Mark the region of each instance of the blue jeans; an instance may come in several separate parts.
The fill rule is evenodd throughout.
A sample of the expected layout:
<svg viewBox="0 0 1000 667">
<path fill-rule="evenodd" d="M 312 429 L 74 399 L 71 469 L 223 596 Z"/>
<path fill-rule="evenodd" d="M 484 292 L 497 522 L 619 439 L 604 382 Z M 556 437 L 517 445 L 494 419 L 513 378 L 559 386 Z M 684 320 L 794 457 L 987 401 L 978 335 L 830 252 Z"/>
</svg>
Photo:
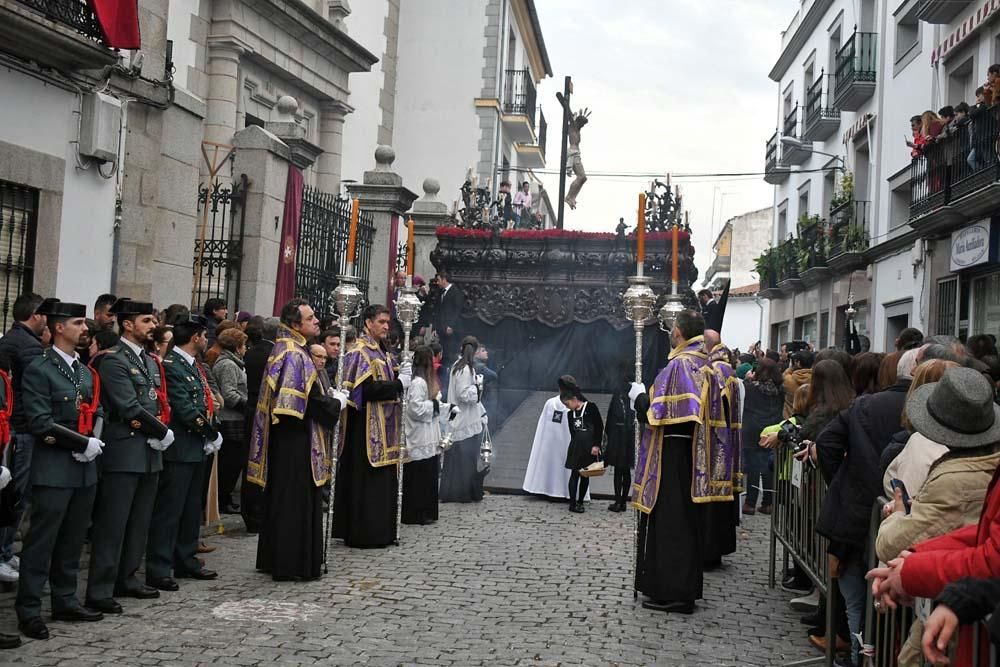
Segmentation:
<svg viewBox="0 0 1000 667">
<path fill-rule="evenodd" d="M 15 517 L 14 522 L 11 526 L 0 528 L 0 562 L 8 562 L 13 555 L 13 547 L 16 533 L 23 517 L 28 513 L 31 503 L 31 494 L 30 473 L 34 436 L 24 433 L 15 433 L 12 438 L 13 452 L 13 459 L 11 463 L 12 482 L 19 493 L 19 500 L 15 509 Z"/>
<path fill-rule="evenodd" d="M 861 644 L 856 635 L 862 632 L 864 622 L 865 604 L 867 589 L 867 583 L 864 577 L 867 570 L 863 561 L 863 551 L 859 551 L 842 567 L 842 571 L 838 580 L 840 591 L 845 603 L 848 624 L 851 635 L 851 652 L 853 664 L 859 666 Z"/>
<path fill-rule="evenodd" d="M 759 489 L 763 489 L 761 500 L 761 505 L 771 505 L 773 492 L 773 472 L 769 465 L 770 450 L 761 447 L 755 443 L 748 443 L 743 446 L 743 457 L 745 473 L 746 505 L 751 506 L 756 505 Z"/>
</svg>

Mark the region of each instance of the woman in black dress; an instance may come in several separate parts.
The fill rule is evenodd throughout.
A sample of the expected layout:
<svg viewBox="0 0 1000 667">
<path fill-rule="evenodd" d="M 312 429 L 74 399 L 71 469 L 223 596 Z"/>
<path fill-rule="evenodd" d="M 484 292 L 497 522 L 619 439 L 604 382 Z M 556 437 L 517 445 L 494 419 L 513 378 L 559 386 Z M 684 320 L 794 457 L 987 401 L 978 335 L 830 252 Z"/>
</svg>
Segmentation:
<svg viewBox="0 0 1000 667">
<path fill-rule="evenodd" d="M 606 440 L 605 465 L 614 467 L 614 487 L 615 501 L 607 508 L 614 512 L 625 512 L 630 492 L 631 477 L 630 470 L 634 466 L 635 450 L 635 413 L 629 397 L 634 371 L 629 365 L 622 365 L 619 386 L 614 390 L 609 406 L 605 429 Z"/>
<path fill-rule="evenodd" d="M 601 452 L 601 446 L 603 434 L 603 424 L 599 410 L 595 404 L 588 402 L 577 385 L 568 385 L 560 392 L 560 400 L 570 411 L 567 422 L 571 438 L 567 453 L 565 468 L 572 470 L 569 482 L 569 510 L 578 513 L 584 513 L 583 501 L 589 488 L 589 478 L 580 476 L 579 471 L 596 461 Z"/>
</svg>

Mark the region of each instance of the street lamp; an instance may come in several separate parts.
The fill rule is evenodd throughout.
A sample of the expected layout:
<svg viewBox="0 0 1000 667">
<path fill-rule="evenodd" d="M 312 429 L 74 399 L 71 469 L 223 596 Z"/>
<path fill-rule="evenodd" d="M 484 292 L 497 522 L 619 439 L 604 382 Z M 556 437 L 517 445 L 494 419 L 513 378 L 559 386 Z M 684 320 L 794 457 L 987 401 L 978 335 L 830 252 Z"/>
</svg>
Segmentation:
<svg viewBox="0 0 1000 667">
<path fill-rule="evenodd" d="M 845 161 L 841 156 L 817 150 L 812 147 L 811 142 L 804 142 L 797 138 L 790 136 L 781 136 L 780 143 L 787 147 L 806 151 L 815 154 L 832 158 L 840 162 L 840 167 L 834 167 L 847 171 Z"/>
</svg>

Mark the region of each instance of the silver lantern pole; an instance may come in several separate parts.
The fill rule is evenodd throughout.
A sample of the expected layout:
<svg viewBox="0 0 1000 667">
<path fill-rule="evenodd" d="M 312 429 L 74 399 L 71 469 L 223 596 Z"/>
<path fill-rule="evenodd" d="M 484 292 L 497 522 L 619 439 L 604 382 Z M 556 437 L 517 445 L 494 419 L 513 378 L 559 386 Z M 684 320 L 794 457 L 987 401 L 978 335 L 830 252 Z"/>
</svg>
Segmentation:
<svg viewBox="0 0 1000 667">
<path fill-rule="evenodd" d="M 350 319 L 356 316 L 362 304 L 362 295 L 357 286 L 357 278 L 353 275 L 338 275 L 338 284 L 334 291 L 335 308 L 338 314 L 337 323 L 341 338 L 336 379 L 336 389 L 341 390 L 343 386 L 344 363 L 346 348 L 347 329 L 350 325 Z M 326 537 L 324 541 L 324 573 L 328 572 L 327 559 L 329 543 L 332 538 L 332 526 L 334 511 L 334 497 L 340 434 L 342 426 L 339 422 L 333 432 L 330 453 L 330 474 Z M 349 264 L 347 274 L 354 274 Z"/>
<path fill-rule="evenodd" d="M 630 285 L 623 295 L 624 308 L 627 319 L 632 322 L 635 335 L 635 382 L 642 382 L 643 352 L 643 335 L 645 322 L 652 317 L 656 297 L 650 286 L 651 280 L 643 275 L 643 265 L 640 261 L 637 265 L 637 275 L 629 278 Z M 639 511 L 635 509 L 635 518 L 633 535 L 635 560 L 633 572 L 633 593 L 634 599 L 638 597 L 639 525 Z M 638 451 L 641 435 L 637 412 L 634 421 L 634 448 Z"/>
<path fill-rule="evenodd" d="M 421 307 L 421 303 L 412 284 L 412 275 L 407 275 L 405 287 L 401 290 L 401 294 L 396 303 L 397 318 L 401 324 L 404 334 L 402 358 L 402 363 L 411 362 L 410 340 L 412 328 L 418 318 Z M 395 545 L 400 545 L 400 532 L 403 497 L 403 482 L 404 462 L 407 452 L 405 429 L 405 417 L 408 405 L 408 399 L 409 389 L 403 393 L 400 439 L 400 448 L 397 466 L 397 499 Z"/>
</svg>

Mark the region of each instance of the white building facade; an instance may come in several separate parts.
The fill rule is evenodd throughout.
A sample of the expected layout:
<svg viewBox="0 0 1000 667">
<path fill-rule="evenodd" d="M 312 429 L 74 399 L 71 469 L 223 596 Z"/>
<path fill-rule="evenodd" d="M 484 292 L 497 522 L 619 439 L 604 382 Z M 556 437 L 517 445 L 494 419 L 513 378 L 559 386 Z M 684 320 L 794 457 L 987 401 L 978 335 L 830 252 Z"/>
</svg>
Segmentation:
<svg viewBox="0 0 1000 667">
<path fill-rule="evenodd" d="M 501 180 L 532 183 L 533 205 L 546 219 L 552 219 L 548 197 L 539 196 L 540 180 L 532 172 L 546 165 L 546 149 L 558 151 L 557 141 L 547 142 L 547 123 L 536 95 L 536 85 L 552 71 L 533 0 L 370 0 L 352 3 L 342 23 L 352 37 L 381 57 L 372 73 L 352 79 L 351 104 L 355 111 L 345 118 L 343 146 L 343 178 L 360 182 L 364 172 L 372 168 L 372 156 L 377 145 L 391 145 L 397 154 L 393 167 L 407 187 L 419 193 L 424 179 L 431 178 L 440 183 L 440 199 L 452 208 L 470 168 L 481 186 L 489 181 L 495 193 Z M 552 105 L 557 140 L 561 111 Z"/>
</svg>

